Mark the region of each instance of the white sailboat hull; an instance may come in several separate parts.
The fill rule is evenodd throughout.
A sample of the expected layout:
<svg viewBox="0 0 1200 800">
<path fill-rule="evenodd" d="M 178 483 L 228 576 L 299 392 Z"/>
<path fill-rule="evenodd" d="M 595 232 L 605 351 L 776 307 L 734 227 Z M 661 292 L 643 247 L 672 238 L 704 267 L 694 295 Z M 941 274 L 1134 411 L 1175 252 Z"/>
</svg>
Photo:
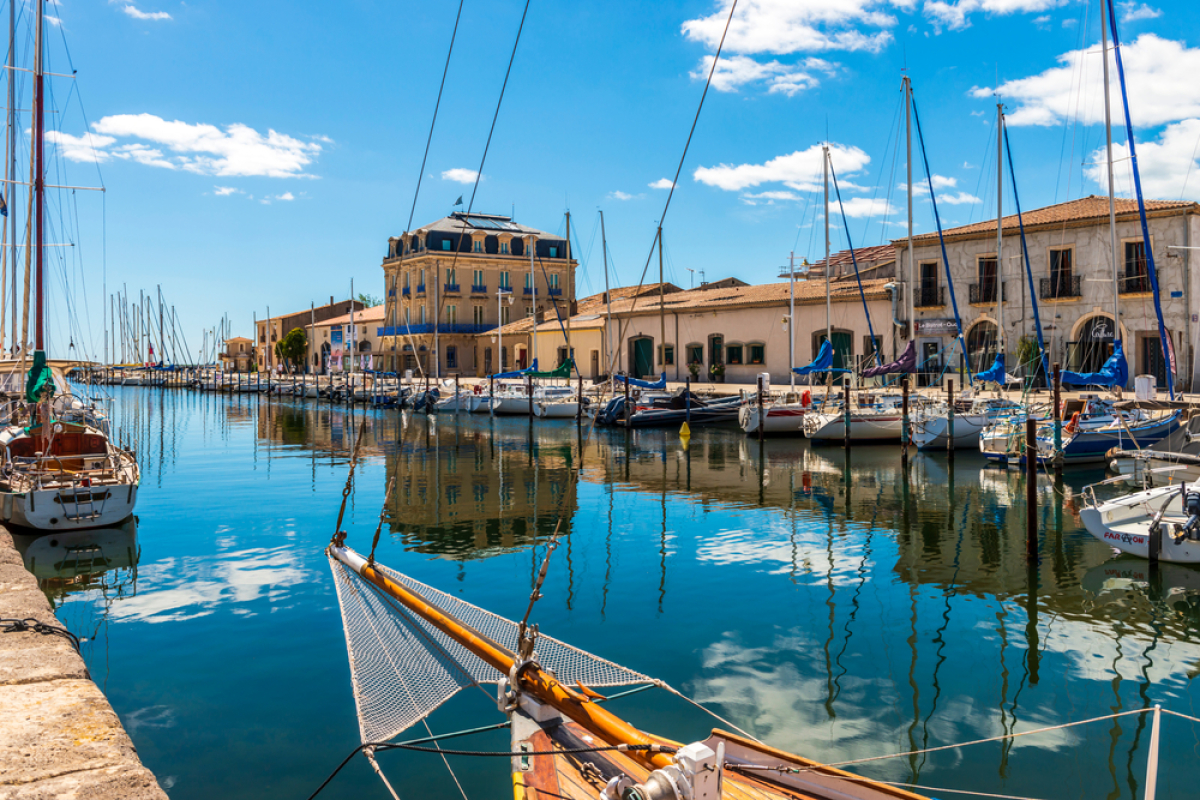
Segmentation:
<svg viewBox="0 0 1200 800">
<path fill-rule="evenodd" d="M 1166 505 L 1166 512 L 1161 519 L 1159 559 L 1164 562 L 1181 563 L 1200 563 L 1200 542 L 1183 537 L 1178 542 L 1172 533 L 1173 525 L 1185 523 L 1188 518 L 1183 506 L 1181 487 L 1177 484 L 1133 493 L 1101 504 L 1086 507 L 1079 512 L 1081 520 L 1090 534 L 1119 551 L 1143 558 L 1149 558 L 1152 517 Z"/>
<path fill-rule="evenodd" d="M 850 440 L 855 441 L 868 441 L 879 442 L 892 441 L 899 442 L 902 428 L 902 415 L 897 412 L 882 414 L 852 414 L 850 418 Z M 845 437 L 845 423 L 843 414 L 828 414 L 810 413 L 804 417 L 804 435 L 815 441 L 843 441 Z"/>
<path fill-rule="evenodd" d="M 574 418 L 578 415 L 579 405 L 576 401 L 542 402 L 535 401 L 534 406 L 534 416 L 542 418 Z"/>
<path fill-rule="evenodd" d="M 949 419 L 945 416 L 924 416 L 914 419 L 911 428 L 912 440 L 919 450 L 946 450 L 950 438 L 949 429 Z M 962 448 L 976 448 L 979 444 L 981 431 L 989 421 L 986 414 L 956 414 L 954 418 L 953 447 L 957 449 Z"/>
<path fill-rule="evenodd" d="M 765 408 L 762 416 L 756 406 L 746 405 L 739 410 L 739 424 L 746 433 L 753 435 L 757 434 L 761 423 L 761 417 L 765 417 L 765 423 L 762 423 L 764 435 L 802 435 L 803 417 L 810 409 L 797 405 L 777 405 Z"/>
</svg>

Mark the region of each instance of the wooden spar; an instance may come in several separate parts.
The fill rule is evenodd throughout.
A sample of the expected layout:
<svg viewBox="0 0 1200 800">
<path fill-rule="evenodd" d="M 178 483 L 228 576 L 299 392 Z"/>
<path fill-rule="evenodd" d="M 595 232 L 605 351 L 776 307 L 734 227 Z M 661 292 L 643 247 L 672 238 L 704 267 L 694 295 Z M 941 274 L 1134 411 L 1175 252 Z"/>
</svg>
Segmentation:
<svg viewBox="0 0 1200 800">
<path fill-rule="evenodd" d="M 513 652 L 462 622 L 438 609 L 367 563 L 355 552 L 343 546 L 330 545 L 329 551 L 335 558 L 441 631 L 501 674 L 508 676 L 517 662 Z M 527 692 L 539 701 L 553 707 L 606 742 L 643 745 L 661 743 L 593 702 L 584 695 L 568 688 L 534 664 L 521 673 L 519 689 Z M 634 751 L 627 754 L 644 766 L 653 769 L 670 765 L 673 759 L 669 754 Z"/>
</svg>

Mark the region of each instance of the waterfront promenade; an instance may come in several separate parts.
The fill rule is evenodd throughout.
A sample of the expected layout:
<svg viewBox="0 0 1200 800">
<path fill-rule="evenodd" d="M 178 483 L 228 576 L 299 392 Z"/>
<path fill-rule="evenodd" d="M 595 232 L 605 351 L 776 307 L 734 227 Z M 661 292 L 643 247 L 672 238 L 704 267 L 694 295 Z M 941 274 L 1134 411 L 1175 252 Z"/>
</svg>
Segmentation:
<svg viewBox="0 0 1200 800">
<path fill-rule="evenodd" d="M 153 774 L 142 765 L 132 741 L 101 689 L 94 683 L 84 662 L 68 638 L 60 635 L 26 632 L 0 632 L 0 798 L 7 800 L 52 797 L 84 797 L 96 800 L 165 800 L 166 795 Z M 7 619 L 34 619 L 49 625 L 61 626 L 37 581 L 27 570 L 10 534 L 0 527 L 0 615 Z"/>
</svg>

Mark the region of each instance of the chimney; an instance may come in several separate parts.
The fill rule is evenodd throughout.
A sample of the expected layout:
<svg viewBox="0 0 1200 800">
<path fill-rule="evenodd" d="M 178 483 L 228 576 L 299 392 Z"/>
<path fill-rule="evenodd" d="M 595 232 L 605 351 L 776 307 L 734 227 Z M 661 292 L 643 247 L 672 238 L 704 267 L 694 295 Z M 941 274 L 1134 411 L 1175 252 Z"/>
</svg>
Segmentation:
<svg viewBox="0 0 1200 800">
<path fill-rule="evenodd" d="M 331 295 L 330 299 L 330 303 L 331 307 L 333 305 L 335 301 L 334 296 Z"/>
</svg>

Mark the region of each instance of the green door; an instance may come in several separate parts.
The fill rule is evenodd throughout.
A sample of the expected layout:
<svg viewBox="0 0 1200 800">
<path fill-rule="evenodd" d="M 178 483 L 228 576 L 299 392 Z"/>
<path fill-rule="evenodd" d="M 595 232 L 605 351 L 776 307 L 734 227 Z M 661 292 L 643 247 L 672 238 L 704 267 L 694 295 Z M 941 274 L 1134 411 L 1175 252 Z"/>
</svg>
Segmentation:
<svg viewBox="0 0 1200 800">
<path fill-rule="evenodd" d="M 852 333 L 834 331 L 832 335 L 832 342 L 834 353 L 832 368 L 837 369 L 848 369 L 852 359 Z M 823 332 L 818 339 L 818 348 L 826 341 L 826 336 Z"/>
<path fill-rule="evenodd" d="M 631 346 L 633 350 L 631 361 L 633 365 L 633 377 L 640 378 L 653 375 L 653 340 L 649 338 L 640 338 L 632 341 Z"/>
</svg>

